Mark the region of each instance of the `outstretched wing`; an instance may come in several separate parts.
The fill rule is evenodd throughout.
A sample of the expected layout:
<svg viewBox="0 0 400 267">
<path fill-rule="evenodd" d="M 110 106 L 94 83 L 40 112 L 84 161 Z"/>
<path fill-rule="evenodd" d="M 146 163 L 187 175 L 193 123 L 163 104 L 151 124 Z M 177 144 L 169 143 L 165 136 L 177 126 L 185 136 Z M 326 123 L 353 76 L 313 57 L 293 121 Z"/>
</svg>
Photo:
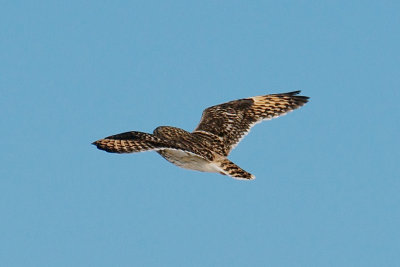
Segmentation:
<svg viewBox="0 0 400 267">
<path fill-rule="evenodd" d="M 179 140 L 168 139 L 152 134 L 135 131 L 130 131 L 132 132 L 127 132 L 110 136 L 103 139 L 97 140 L 91 144 L 95 145 L 98 149 L 113 153 L 129 153 L 149 151 L 158 151 L 166 149 L 171 150 L 176 150 L 189 153 L 208 160 L 213 160 L 213 155 L 209 153 L 205 150 L 200 150 L 195 147 L 197 146 L 191 146 L 190 143 Z M 166 128 L 174 128 L 172 127 L 160 127 L 157 129 Z M 176 132 L 170 131 L 169 134 L 173 134 Z"/>
<path fill-rule="evenodd" d="M 113 153 L 128 153 L 148 151 L 153 150 L 157 150 L 165 148 L 166 144 L 160 139 L 151 134 L 140 132 L 134 131 L 130 131 L 132 132 L 127 132 L 110 136 L 103 139 L 97 140 L 91 144 L 95 145 L 98 149 Z"/>
<path fill-rule="evenodd" d="M 210 107 L 204 110 L 201 120 L 199 124 L 193 133 L 198 133 L 207 134 L 220 140 L 223 145 L 224 156 L 227 156 L 230 152 L 250 130 L 256 123 L 283 115 L 302 106 L 308 102 L 309 97 L 296 95 L 301 91 L 295 91 L 293 92 L 278 94 L 273 94 L 242 99 L 237 100 Z"/>
</svg>

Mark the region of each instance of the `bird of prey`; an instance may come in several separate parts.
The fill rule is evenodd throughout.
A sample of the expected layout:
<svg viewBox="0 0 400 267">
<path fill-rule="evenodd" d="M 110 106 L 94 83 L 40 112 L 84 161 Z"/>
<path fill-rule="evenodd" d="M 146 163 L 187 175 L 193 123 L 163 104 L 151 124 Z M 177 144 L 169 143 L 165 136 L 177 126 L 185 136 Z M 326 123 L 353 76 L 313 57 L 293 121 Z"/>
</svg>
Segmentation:
<svg viewBox="0 0 400 267">
<path fill-rule="evenodd" d="M 92 143 L 99 149 L 113 153 L 128 153 L 148 151 L 155 151 L 171 163 L 183 168 L 206 172 L 214 172 L 229 176 L 236 179 L 250 180 L 256 177 L 244 170 L 226 158 L 229 154 L 254 125 L 262 121 L 278 117 L 302 106 L 308 102 L 309 97 L 297 95 L 301 92 L 299 91 L 285 93 L 264 95 L 236 100 L 206 108 L 203 112 L 200 122 L 192 133 L 179 128 L 167 126 L 157 127 L 152 134 L 134 131 L 113 135 Z"/>
</svg>

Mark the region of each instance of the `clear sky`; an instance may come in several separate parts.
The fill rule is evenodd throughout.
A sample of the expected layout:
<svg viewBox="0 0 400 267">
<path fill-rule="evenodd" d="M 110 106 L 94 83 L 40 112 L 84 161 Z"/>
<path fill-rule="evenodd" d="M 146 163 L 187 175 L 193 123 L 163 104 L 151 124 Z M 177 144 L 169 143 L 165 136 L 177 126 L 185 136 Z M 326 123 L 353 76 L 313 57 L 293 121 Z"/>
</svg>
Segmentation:
<svg viewBox="0 0 400 267">
<path fill-rule="evenodd" d="M 0 266 L 277 266 L 400 266 L 400 140 L 400 111 L 398 103 L 400 95 L 400 1 L 210 1 L 2 1 L 0 12 L 0 127 L 1 131 L 0 176 Z M 235 99 L 302 89 L 302 94 L 312 97 L 307 105 L 283 117 L 257 125 L 232 153 L 230 159 L 257 177 L 253 182 L 239 181 L 221 175 L 184 170 L 169 163 L 154 152 L 124 155 L 106 153 L 89 144 L 95 140 L 109 135 L 132 130 L 151 132 L 159 125 L 177 126 L 190 131 L 198 124 L 203 108 Z"/>
</svg>

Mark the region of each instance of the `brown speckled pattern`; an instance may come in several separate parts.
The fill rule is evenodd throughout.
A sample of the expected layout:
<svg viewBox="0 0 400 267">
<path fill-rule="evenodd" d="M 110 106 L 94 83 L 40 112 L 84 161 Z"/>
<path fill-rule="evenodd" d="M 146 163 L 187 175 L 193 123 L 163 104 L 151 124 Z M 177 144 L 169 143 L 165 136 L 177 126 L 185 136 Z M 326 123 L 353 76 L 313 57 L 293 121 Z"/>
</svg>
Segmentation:
<svg viewBox="0 0 400 267">
<path fill-rule="evenodd" d="M 231 176 L 232 177 L 237 179 L 241 179 L 250 180 L 255 179 L 255 176 L 249 173 L 238 166 L 226 158 L 224 158 L 217 161 L 216 160 L 216 164 L 222 169 L 222 174 Z"/>
<path fill-rule="evenodd" d="M 229 153 L 237 144 L 250 130 L 253 125 L 263 120 L 270 119 L 283 115 L 306 104 L 309 98 L 305 96 L 296 96 L 301 91 L 290 92 L 290 93 L 259 96 L 237 100 L 207 108 L 203 113 L 201 120 L 194 132 L 201 131 L 208 132 L 223 139 L 222 145 L 223 155 L 227 156 Z"/>
<path fill-rule="evenodd" d="M 153 150 L 157 152 L 175 165 L 186 168 L 212 172 L 216 171 L 234 178 L 250 180 L 255 179 L 253 175 L 245 171 L 226 158 L 230 152 L 250 130 L 253 125 L 263 120 L 270 119 L 283 115 L 302 106 L 308 102 L 309 97 L 296 95 L 301 91 L 294 91 L 289 93 L 260 96 L 237 100 L 210 107 L 204 110 L 200 123 L 192 133 L 176 127 L 164 126 L 157 127 L 152 134 L 134 131 L 118 134 L 101 139 L 93 143 L 99 149 L 114 153 L 129 153 Z M 167 151 L 181 151 L 186 153 L 173 153 Z"/>
</svg>

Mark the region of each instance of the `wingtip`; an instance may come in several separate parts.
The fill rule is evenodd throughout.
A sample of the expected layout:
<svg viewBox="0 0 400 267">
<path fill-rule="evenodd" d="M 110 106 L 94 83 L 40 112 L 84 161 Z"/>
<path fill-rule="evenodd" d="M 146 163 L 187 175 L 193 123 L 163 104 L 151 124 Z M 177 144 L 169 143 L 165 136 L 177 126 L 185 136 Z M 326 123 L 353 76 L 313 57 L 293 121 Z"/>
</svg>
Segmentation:
<svg viewBox="0 0 400 267">
<path fill-rule="evenodd" d="M 296 90 L 298 91 L 294 91 L 286 93 L 286 95 L 292 96 L 296 99 L 300 100 L 304 103 L 303 104 L 307 103 L 310 98 L 310 97 L 302 95 L 297 95 L 301 93 L 301 90 Z"/>
<path fill-rule="evenodd" d="M 288 92 L 287 94 L 293 95 L 297 95 L 297 94 L 301 93 L 301 90 L 295 90 L 297 91 Z"/>
</svg>

